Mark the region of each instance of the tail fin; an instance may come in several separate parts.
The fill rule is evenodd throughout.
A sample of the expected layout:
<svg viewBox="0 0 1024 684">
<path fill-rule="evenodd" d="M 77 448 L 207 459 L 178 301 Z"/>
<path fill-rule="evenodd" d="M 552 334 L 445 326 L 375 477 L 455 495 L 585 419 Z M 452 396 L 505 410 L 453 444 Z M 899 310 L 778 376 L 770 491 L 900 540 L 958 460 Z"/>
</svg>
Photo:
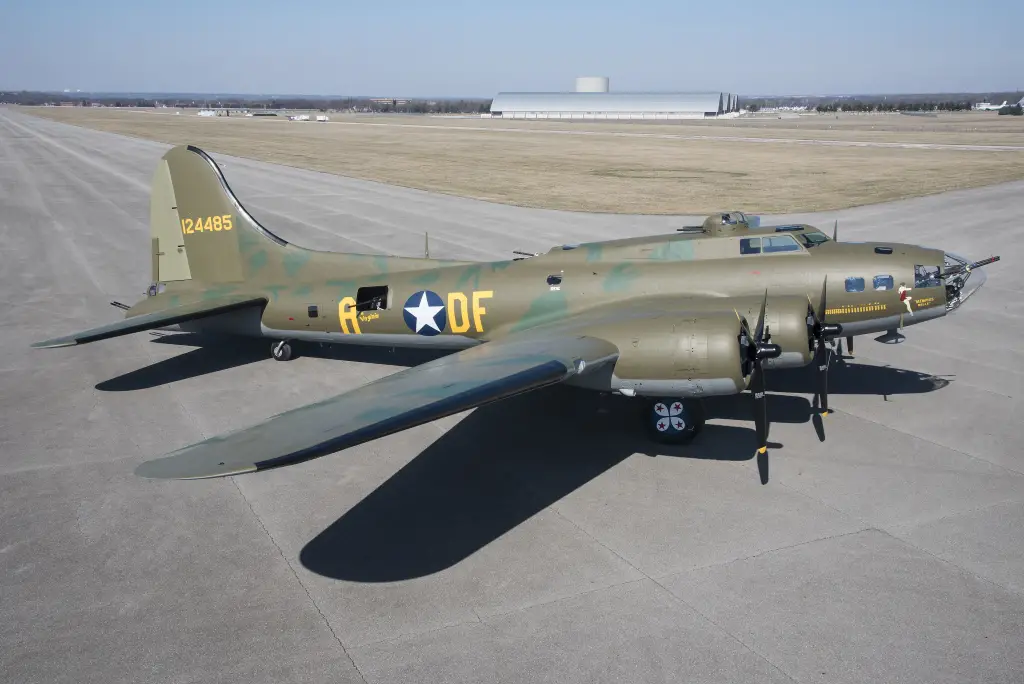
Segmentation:
<svg viewBox="0 0 1024 684">
<path fill-rule="evenodd" d="M 160 161 L 153 177 L 150 212 L 153 274 L 153 283 L 186 280 L 194 280 L 206 283 L 242 282 L 246 277 L 247 266 L 243 253 L 287 248 L 288 243 L 259 224 L 237 200 L 216 163 L 205 152 L 193 146 L 178 146 L 167 152 Z"/>
<path fill-rule="evenodd" d="M 331 279 L 340 276 L 375 275 L 443 266 L 473 265 L 466 261 L 317 251 L 290 244 L 263 226 L 250 215 L 232 192 L 220 169 L 210 156 L 198 148 L 190 145 L 174 147 L 163 156 L 153 177 L 151 201 L 152 284 L 191 280 L 206 284 L 238 283 L 255 279 L 271 283 L 285 282 L 296 277 Z"/>
</svg>

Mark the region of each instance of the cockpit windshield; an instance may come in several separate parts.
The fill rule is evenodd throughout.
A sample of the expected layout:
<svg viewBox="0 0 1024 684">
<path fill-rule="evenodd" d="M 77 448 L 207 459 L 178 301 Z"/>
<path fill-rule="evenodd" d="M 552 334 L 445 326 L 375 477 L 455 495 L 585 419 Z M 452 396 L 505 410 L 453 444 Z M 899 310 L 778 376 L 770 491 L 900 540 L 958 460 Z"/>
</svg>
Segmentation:
<svg viewBox="0 0 1024 684">
<path fill-rule="evenodd" d="M 801 233 L 797 234 L 799 238 L 806 248 L 811 248 L 830 240 L 827 236 L 821 233 L 813 232 L 809 232 L 805 233 Z"/>
</svg>

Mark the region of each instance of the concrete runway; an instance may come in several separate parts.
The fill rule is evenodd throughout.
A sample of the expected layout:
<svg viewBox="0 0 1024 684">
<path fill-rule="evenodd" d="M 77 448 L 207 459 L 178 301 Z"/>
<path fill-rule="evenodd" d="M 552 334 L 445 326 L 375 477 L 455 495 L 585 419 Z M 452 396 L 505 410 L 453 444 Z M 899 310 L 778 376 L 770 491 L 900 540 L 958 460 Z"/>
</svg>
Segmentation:
<svg viewBox="0 0 1024 684">
<path fill-rule="evenodd" d="M 6 355 L 0 363 L 0 679 L 7 682 L 725 682 L 1024 682 L 1024 458 L 1019 440 L 1024 382 L 1024 291 L 1019 274 L 1024 182 L 801 218 L 829 229 L 838 217 L 841 241 L 882 237 L 934 246 L 978 258 L 1001 253 L 984 288 L 950 318 L 908 329 L 905 343 L 889 346 L 858 337 L 855 356 L 829 376 L 835 415 L 826 419 L 827 442 L 819 443 L 806 411 L 813 386 L 803 373 L 771 374 L 772 480 L 760 485 L 743 400 L 722 402 L 697 446 L 652 458 L 624 398 L 599 409 L 565 389 L 539 392 L 430 424 L 295 467 L 237 478 L 190 482 L 150 481 L 133 476 L 135 464 L 175 448 L 366 383 L 409 359 L 311 348 L 290 363 L 273 362 L 264 343 L 203 349 L 191 336 L 141 334 L 68 349 L 33 350 L 29 343 L 119 319 L 109 300 L 136 301 L 148 283 L 148 183 L 165 145 L 67 126 L 0 108 L 0 341 Z M 418 254 L 429 230 L 432 256 L 489 259 L 566 242 L 669 231 L 692 218 L 583 215 L 512 208 L 219 156 L 229 182 L 255 216 L 289 240 L 315 248 Z"/>
</svg>

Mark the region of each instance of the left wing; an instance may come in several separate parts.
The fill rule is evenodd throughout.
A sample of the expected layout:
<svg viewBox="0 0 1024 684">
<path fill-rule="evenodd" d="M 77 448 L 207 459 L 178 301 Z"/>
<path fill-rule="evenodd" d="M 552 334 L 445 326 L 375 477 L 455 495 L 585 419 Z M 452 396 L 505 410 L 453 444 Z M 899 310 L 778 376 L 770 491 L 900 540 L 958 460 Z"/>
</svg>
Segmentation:
<svg viewBox="0 0 1024 684">
<path fill-rule="evenodd" d="M 166 456 L 140 464 L 135 473 L 149 478 L 192 479 L 234 475 L 299 463 L 466 410 L 567 379 L 589 365 L 617 358 L 618 349 L 609 342 L 589 336 L 568 334 L 547 336 L 525 335 L 491 342 L 395 373 L 338 396 L 277 415 L 266 422 L 192 445 Z"/>
<path fill-rule="evenodd" d="M 210 317 L 243 308 L 261 306 L 265 305 L 267 300 L 264 296 L 239 294 L 217 297 L 170 307 L 149 313 L 131 316 L 115 322 L 81 332 L 32 344 L 36 348 L 48 348 L 72 346 L 163 327 L 187 321 Z"/>
</svg>

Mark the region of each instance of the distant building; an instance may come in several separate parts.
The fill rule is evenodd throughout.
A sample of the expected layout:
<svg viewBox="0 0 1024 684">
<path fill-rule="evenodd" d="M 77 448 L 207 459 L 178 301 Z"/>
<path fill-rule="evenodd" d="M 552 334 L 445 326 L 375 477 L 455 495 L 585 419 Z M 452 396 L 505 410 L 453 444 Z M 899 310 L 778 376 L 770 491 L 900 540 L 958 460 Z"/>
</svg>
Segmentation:
<svg viewBox="0 0 1024 684">
<path fill-rule="evenodd" d="M 698 119 L 732 114 L 739 111 L 738 95 L 722 92 L 668 93 L 648 93 L 608 92 L 608 77 L 581 77 L 576 80 L 576 92 L 505 92 L 497 94 L 491 103 L 489 117 L 494 118 L 528 119 L 645 120 Z"/>
<path fill-rule="evenodd" d="M 216 116 L 216 111 L 208 109 L 204 109 L 199 111 L 198 111 L 197 115 L 203 117 L 212 117 Z"/>
</svg>

